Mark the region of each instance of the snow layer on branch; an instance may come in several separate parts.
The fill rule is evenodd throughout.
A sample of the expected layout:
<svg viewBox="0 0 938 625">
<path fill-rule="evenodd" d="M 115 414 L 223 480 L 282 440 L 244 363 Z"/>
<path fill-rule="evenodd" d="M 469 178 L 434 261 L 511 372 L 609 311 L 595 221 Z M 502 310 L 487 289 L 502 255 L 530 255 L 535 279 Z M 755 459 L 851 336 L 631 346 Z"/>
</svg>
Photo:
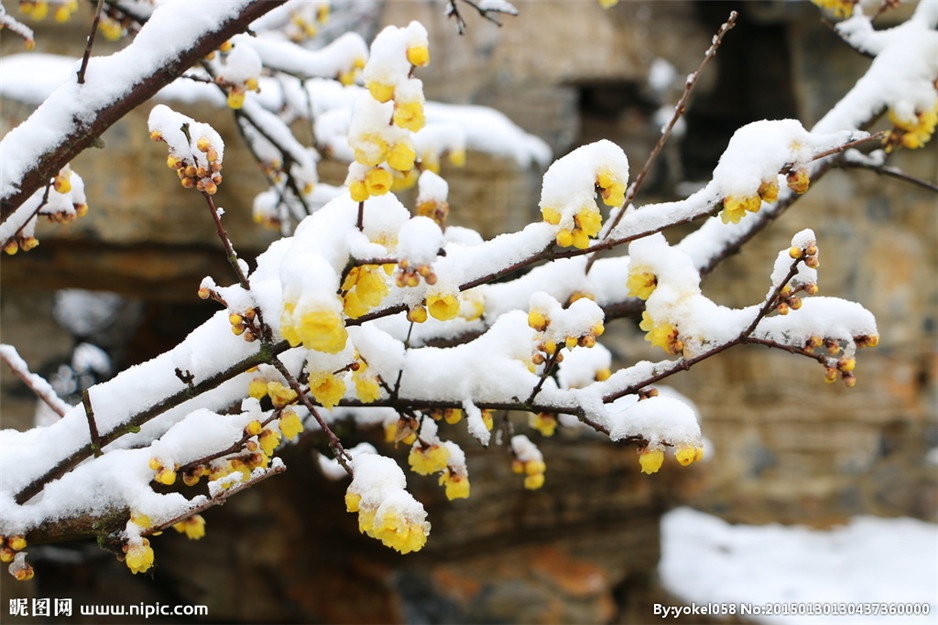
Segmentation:
<svg viewBox="0 0 938 625">
<path fill-rule="evenodd" d="M 934 82 L 938 69 L 938 3 L 922 0 L 918 5 L 911 19 L 893 28 L 881 31 L 873 30 L 868 16 L 858 15 L 837 25 L 837 29 L 850 44 L 875 56 L 867 72 L 855 85 L 815 126 L 816 133 L 861 127 L 887 107 L 893 110 L 900 119 L 910 120 L 915 112 L 934 110 L 937 96 Z"/>
<path fill-rule="evenodd" d="M 618 399 L 608 407 L 610 422 L 610 438 L 614 441 L 634 437 L 647 439 L 649 446 L 654 447 L 664 444 L 677 445 L 682 444 L 697 447 L 702 446 L 702 438 L 699 425 L 695 411 L 692 407 L 676 398 L 668 396 L 655 396 L 640 400 L 633 395 Z"/>
<path fill-rule="evenodd" d="M 834 297 L 818 297 L 804 298 L 800 309 L 790 311 L 789 314 L 770 317 L 761 320 L 753 333 L 754 337 L 767 339 L 788 345 L 803 347 L 808 339 L 812 337 L 828 338 L 846 341 L 851 344 L 855 337 L 868 336 L 876 336 L 878 332 L 874 316 L 860 304 Z"/>
<path fill-rule="evenodd" d="M 165 63 L 167 58 L 175 58 L 201 36 L 214 31 L 222 24 L 240 13 L 250 0 L 233 0 L 229 2 L 199 2 L 196 11 L 192 2 L 166 2 L 159 4 L 148 21 L 135 38 L 133 45 L 106 57 L 93 57 L 88 64 L 85 83 L 79 86 L 76 76 L 70 78 L 53 92 L 27 120 L 9 132 L 0 143 L 4 163 L 0 176 L 0 196 L 6 197 L 18 189 L 18 182 L 29 168 L 70 134 L 76 121 L 82 123 L 92 123 L 100 110 L 125 96 L 134 86 Z"/>
</svg>

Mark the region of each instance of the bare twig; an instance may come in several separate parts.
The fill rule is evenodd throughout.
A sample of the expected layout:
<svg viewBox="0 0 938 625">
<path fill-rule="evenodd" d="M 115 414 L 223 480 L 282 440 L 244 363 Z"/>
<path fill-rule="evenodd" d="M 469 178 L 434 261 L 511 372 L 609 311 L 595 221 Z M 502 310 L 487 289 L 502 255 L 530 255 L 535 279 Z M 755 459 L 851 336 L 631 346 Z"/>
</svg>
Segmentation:
<svg viewBox="0 0 938 625">
<path fill-rule="evenodd" d="M 225 228 L 222 223 L 220 214 L 218 209 L 214 202 L 213 196 L 206 192 L 201 192 L 206 201 L 216 227 L 217 234 L 224 248 L 226 254 L 226 258 L 234 271 L 240 286 L 247 291 L 251 290 L 249 280 L 242 267 Z"/>
<path fill-rule="evenodd" d="M 149 99 L 160 89 L 181 75 L 196 61 L 206 55 L 232 36 L 243 31 L 254 20 L 283 4 L 285 0 L 269 0 L 264 2 L 253 2 L 246 4 L 240 12 L 218 25 L 218 29 L 201 37 L 191 45 L 143 75 L 124 96 L 116 101 L 107 103 L 95 110 L 80 109 L 83 101 L 74 101 L 75 110 L 65 111 L 65 115 L 74 115 L 76 119 L 92 119 L 90 123 L 76 122 L 59 135 L 57 142 L 31 163 L 29 167 L 17 181 L 17 185 L 0 198 L 0 222 L 5 222 L 16 210 L 26 200 L 78 154 L 91 145 L 104 131 L 134 108 Z M 23 133 L 32 119 L 41 120 L 42 115 L 35 115 L 17 128 Z M 62 100 L 48 100 L 42 106 L 62 106 Z M 4 142 L 11 136 L 12 132 L 5 137 Z"/>
<path fill-rule="evenodd" d="M 100 438 L 95 421 L 93 407 L 91 401 L 89 389 L 85 389 L 82 393 L 82 402 L 87 419 L 90 433 L 91 446 L 94 457 L 98 457 L 102 455 L 102 448 L 100 442 Z"/>
<path fill-rule="evenodd" d="M 659 138 L 644 165 L 626 192 L 625 201 L 614 217 L 608 221 L 601 238 L 606 238 L 620 222 L 627 209 L 636 196 L 649 172 L 672 132 L 679 119 L 683 116 L 691 93 L 700 75 L 704 69 L 714 57 L 727 32 L 735 26 L 738 14 L 735 10 L 729 14 L 727 21 L 720 26 L 704 56 L 697 68 L 685 81 L 684 89 L 671 118 L 663 129 Z M 586 270 L 590 268 L 596 255 L 590 258 Z"/>
<path fill-rule="evenodd" d="M 196 514 L 216 506 L 224 504 L 229 498 L 275 475 L 285 472 L 287 467 L 281 462 L 273 465 L 263 472 L 252 476 L 248 479 L 219 492 L 212 497 L 206 499 L 184 513 L 165 522 L 146 529 L 141 535 L 151 535 L 156 534 L 171 527 L 177 523 Z"/>
<path fill-rule="evenodd" d="M 57 414 L 61 417 L 72 407 L 61 399 L 50 384 L 44 378 L 30 371 L 26 362 L 21 358 L 16 349 L 12 345 L 0 344 L 0 357 L 36 396 L 45 403 Z"/>
<path fill-rule="evenodd" d="M 344 469 L 352 476 L 352 470 L 348 463 L 351 459 L 351 455 L 344 449 L 339 438 L 332 430 L 309 398 L 305 389 L 303 389 L 296 377 L 290 372 L 280 359 L 275 356 L 270 359 L 269 364 L 273 365 L 285 379 L 292 390 L 296 393 L 299 400 L 315 419 L 329 440 L 329 446 L 333 451 L 337 460 Z"/>
<path fill-rule="evenodd" d="M 97 3 L 91 26 L 90 32 L 88 36 L 80 67 L 77 73 L 77 80 L 78 84 L 84 84 L 85 80 L 85 74 L 93 45 L 102 11 L 104 0 L 97 0 Z"/>
<path fill-rule="evenodd" d="M 843 167 L 847 167 L 865 169 L 875 172 L 880 175 L 890 176 L 921 187 L 933 192 L 938 193 L 938 183 L 927 181 L 909 174 L 899 168 L 885 165 L 853 160 L 845 160 L 842 164 Z"/>
</svg>

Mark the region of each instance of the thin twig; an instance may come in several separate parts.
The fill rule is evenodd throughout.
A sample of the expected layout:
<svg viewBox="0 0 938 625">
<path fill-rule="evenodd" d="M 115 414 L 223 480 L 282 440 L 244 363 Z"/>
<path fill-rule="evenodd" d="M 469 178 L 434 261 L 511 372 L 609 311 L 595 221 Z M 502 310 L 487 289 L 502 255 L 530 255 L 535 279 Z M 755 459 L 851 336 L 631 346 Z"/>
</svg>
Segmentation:
<svg viewBox="0 0 938 625">
<path fill-rule="evenodd" d="M 104 3 L 104 0 L 98 0 L 92 22 L 90 32 L 88 36 L 80 67 L 77 73 L 77 80 L 78 84 L 84 84 L 85 80 L 85 74 L 96 34 L 98 29 L 98 26 Z"/>
<path fill-rule="evenodd" d="M 691 93 L 701 73 L 715 55 L 727 32 L 735 26 L 738 15 L 737 11 L 731 11 L 726 22 L 722 24 L 713 38 L 711 44 L 697 68 L 685 81 L 684 89 L 671 118 L 662 131 L 660 136 L 643 167 L 627 190 L 624 203 L 612 219 L 608 221 L 601 238 L 605 239 L 617 226 L 640 189 L 652 166 L 672 133 L 675 126 L 684 113 Z M 592 255 L 587 264 L 586 271 L 588 272 L 596 256 Z"/>
<path fill-rule="evenodd" d="M 206 499 L 186 512 L 160 524 L 152 526 L 140 533 L 144 536 L 155 534 L 171 527 L 177 523 L 208 509 L 225 503 L 232 496 L 254 486 L 258 483 L 286 471 L 287 467 L 281 462 L 270 467 L 262 473 L 252 476 L 248 479 L 219 492 L 214 496 Z"/>
<path fill-rule="evenodd" d="M 94 457 L 99 457 L 103 454 L 100 442 L 100 438 L 94 417 L 94 413 L 91 401 L 89 389 L 84 389 L 82 393 L 82 402 L 87 419 L 90 433 L 91 446 Z"/>
<path fill-rule="evenodd" d="M 921 187 L 933 192 L 938 193 L 938 183 L 931 182 L 911 175 L 896 167 L 888 166 L 884 164 L 876 164 L 859 161 L 849 160 L 845 160 L 841 166 L 847 167 L 871 170 L 880 175 L 890 176 Z"/>
<path fill-rule="evenodd" d="M 31 372 L 27 364 L 20 356 L 14 346 L 6 344 L 0 344 L 0 357 L 36 396 L 45 403 L 57 414 L 61 417 L 72 407 L 60 398 L 48 381 L 37 374 Z"/>
<path fill-rule="evenodd" d="M 352 476 L 352 470 L 348 462 L 352 459 L 350 454 L 343 447 L 339 438 L 331 429 L 315 406 L 310 400 L 306 391 L 302 387 L 297 379 L 278 357 L 273 356 L 268 363 L 276 368 L 285 379 L 292 390 L 296 393 L 299 400 L 315 419 L 329 440 L 329 445 L 341 466 Z"/>
<path fill-rule="evenodd" d="M 215 224 L 217 234 L 225 250 L 227 259 L 234 271 L 241 287 L 247 291 L 250 290 L 250 284 L 248 278 L 241 267 L 240 262 L 221 220 L 218 209 L 214 202 L 213 196 L 205 192 L 201 192 L 206 201 Z"/>
</svg>

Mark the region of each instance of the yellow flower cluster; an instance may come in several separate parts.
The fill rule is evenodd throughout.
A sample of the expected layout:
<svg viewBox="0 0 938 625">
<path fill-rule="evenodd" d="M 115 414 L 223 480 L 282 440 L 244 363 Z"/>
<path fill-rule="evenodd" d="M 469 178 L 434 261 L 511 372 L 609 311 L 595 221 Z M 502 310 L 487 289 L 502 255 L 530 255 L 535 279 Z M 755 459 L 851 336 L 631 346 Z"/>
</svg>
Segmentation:
<svg viewBox="0 0 938 625">
<path fill-rule="evenodd" d="M 697 447 L 689 445 L 678 445 L 675 451 L 675 457 L 678 463 L 682 466 L 687 466 L 694 462 L 700 461 L 704 455 L 704 451 L 703 447 Z"/>
<path fill-rule="evenodd" d="M 293 6 L 290 15 L 290 20 L 283 32 L 292 41 L 299 43 L 316 36 L 319 32 L 319 28 L 327 23 L 330 13 L 330 6 L 328 2 L 320 2 L 311 4 L 305 3 Z"/>
<path fill-rule="evenodd" d="M 535 490 L 539 489 L 544 485 L 545 481 L 546 464 L 541 460 L 522 460 L 517 458 L 512 461 L 512 471 L 516 474 L 520 474 L 524 475 L 524 488 L 528 490 Z"/>
<path fill-rule="evenodd" d="M 156 472 L 153 480 L 162 484 L 169 486 L 175 483 L 177 476 L 178 465 L 165 465 L 161 459 L 154 457 L 149 460 L 149 468 Z"/>
<path fill-rule="evenodd" d="M 201 156 L 194 154 L 187 156 L 183 156 L 173 153 L 172 149 L 166 161 L 167 167 L 176 171 L 181 185 L 185 188 L 194 188 L 203 193 L 210 195 L 217 193 L 217 186 L 223 181 L 220 172 L 222 168 L 222 161 L 210 138 L 203 136 L 197 140 L 196 147 Z M 150 138 L 155 141 L 161 141 L 165 139 L 157 129 L 150 132 Z"/>
<path fill-rule="evenodd" d="M 888 113 L 889 118 L 895 129 L 886 137 L 886 151 L 892 151 L 897 144 L 910 149 L 921 148 L 930 140 L 938 123 L 938 100 L 932 110 L 915 113 L 914 119 L 901 119 L 891 108 Z"/>
<path fill-rule="evenodd" d="M 572 246 L 582 250 L 589 246 L 589 239 L 599 233 L 602 223 L 602 218 L 597 207 L 594 205 L 582 207 L 573 217 L 574 224 L 573 228 L 562 228 L 557 232 L 555 240 L 558 245 L 562 247 Z M 541 210 L 544 221 L 552 225 L 559 225 L 562 219 L 561 213 L 555 209 L 544 206 Z"/>
<path fill-rule="evenodd" d="M 563 340 L 562 346 L 572 350 L 576 346 L 591 348 L 596 344 L 596 340 L 604 331 L 604 325 L 600 321 L 592 326 L 584 333 L 577 336 L 573 335 L 560 336 L 547 332 L 551 323 L 550 317 L 546 311 L 533 305 L 528 314 L 528 325 L 540 334 L 536 347 L 536 351 L 532 357 L 532 364 L 537 365 L 543 364 L 547 358 L 553 356 L 557 362 L 562 362 L 563 356 L 558 353 L 558 341 Z"/>
<path fill-rule="evenodd" d="M 448 408 L 440 410 L 433 410 L 430 414 L 432 418 L 436 421 L 444 420 L 448 424 L 453 425 L 461 421 L 463 417 L 463 410 L 456 408 Z"/>
<path fill-rule="evenodd" d="M 291 346 L 295 347 L 301 344 L 307 349 L 331 353 L 337 353 L 344 348 L 348 338 L 348 334 L 341 316 L 334 309 L 326 308 L 310 308 L 304 307 L 298 308 L 296 302 L 286 302 L 284 306 L 281 317 L 281 333 Z"/>
<path fill-rule="evenodd" d="M 68 21 L 77 10 L 79 5 L 77 0 L 62 0 L 50 2 L 46 0 L 20 0 L 19 5 L 19 10 L 36 21 L 42 21 L 47 17 L 51 5 L 53 12 L 54 21 L 61 23 Z"/>
<path fill-rule="evenodd" d="M 351 268 L 347 274 L 342 284 L 342 293 L 344 313 L 352 319 L 360 317 L 378 305 L 388 293 L 387 278 L 388 272 L 394 269 L 394 264 L 388 264 L 383 266 L 372 264 L 368 265 L 358 265 Z"/>
<path fill-rule="evenodd" d="M 350 491 L 345 496 L 347 510 L 352 513 L 357 512 L 359 516 L 359 531 L 369 536 L 379 540 L 385 545 L 398 551 L 403 554 L 418 551 L 426 544 L 427 537 L 429 530 L 429 524 L 401 513 L 392 507 L 368 505 L 359 494 Z"/>
<path fill-rule="evenodd" d="M 185 534 L 188 539 L 193 540 L 198 540 L 205 536 L 205 519 L 199 514 L 194 514 L 181 521 L 177 522 L 171 527 L 178 532 Z"/>
<path fill-rule="evenodd" d="M 778 180 L 763 180 L 754 196 L 729 196 L 723 199 L 723 209 L 720 214 L 723 223 L 738 223 L 747 212 L 758 212 L 763 201 L 771 203 L 778 199 L 779 188 Z M 798 170 L 806 178 L 807 174 L 806 170 Z"/>
<path fill-rule="evenodd" d="M 0 562 L 5 563 L 9 563 L 14 562 L 19 555 L 24 565 L 25 563 L 23 550 L 27 547 L 27 541 L 23 535 L 16 535 L 8 536 L 0 535 Z M 29 575 L 21 577 L 14 573 L 18 581 L 22 581 L 32 578 L 32 567 L 26 564 L 29 568 Z M 13 571 L 11 565 L 11 574 Z"/>
<path fill-rule="evenodd" d="M 678 329 L 672 324 L 667 322 L 663 323 L 656 323 L 650 314 L 647 310 L 642 313 L 642 320 L 638 326 L 646 332 L 645 340 L 650 342 L 654 346 L 660 347 L 670 354 L 679 354 L 683 352 L 684 344 L 680 339 Z"/>
<path fill-rule="evenodd" d="M 99 22 L 98 29 L 106 40 L 114 42 L 119 40 L 127 33 L 122 23 L 106 15 L 102 15 Z"/>
</svg>

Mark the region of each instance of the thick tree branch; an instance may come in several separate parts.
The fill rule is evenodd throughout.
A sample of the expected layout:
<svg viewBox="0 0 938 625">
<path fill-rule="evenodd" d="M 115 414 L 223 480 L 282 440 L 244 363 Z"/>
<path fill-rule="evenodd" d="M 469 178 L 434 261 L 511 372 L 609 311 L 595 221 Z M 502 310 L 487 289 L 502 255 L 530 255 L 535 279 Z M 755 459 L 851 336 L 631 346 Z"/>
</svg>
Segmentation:
<svg viewBox="0 0 938 625">
<path fill-rule="evenodd" d="M 140 76 L 138 82 L 123 96 L 98 108 L 82 109 L 83 101 L 71 102 L 72 127 L 70 131 L 61 135 L 56 143 L 45 150 L 9 188 L 4 185 L 4 194 L 0 199 L 0 222 L 5 222 L 26 199 L 48 182 L 51 177 L 98 138 L 104 131 L 134 108 L 155 95 L 160 89 L 180 76 L 196 62 L 234 35 L 244 31 L 251 22 L 285 2 L 285 0 L 267 0 L 245 4 L 242 9 L 220 23 L 214 31 L 206 33 L 188 47 L 181 50 L 173 57 L 155 66 L 153 70 Z M 34 114 L 21 125 L 45 125 L 45 118 L 40 114 Z M 87 71 L 88 76 L 96 72 L 95 59 L 91 59 Z M 37 112 L 48 106 L 62 105 L 61 99 L 57 103 L 51 98 Z M 0 145 L 0 149 L 7 147 L 8 135 Z"/>
</svg>

